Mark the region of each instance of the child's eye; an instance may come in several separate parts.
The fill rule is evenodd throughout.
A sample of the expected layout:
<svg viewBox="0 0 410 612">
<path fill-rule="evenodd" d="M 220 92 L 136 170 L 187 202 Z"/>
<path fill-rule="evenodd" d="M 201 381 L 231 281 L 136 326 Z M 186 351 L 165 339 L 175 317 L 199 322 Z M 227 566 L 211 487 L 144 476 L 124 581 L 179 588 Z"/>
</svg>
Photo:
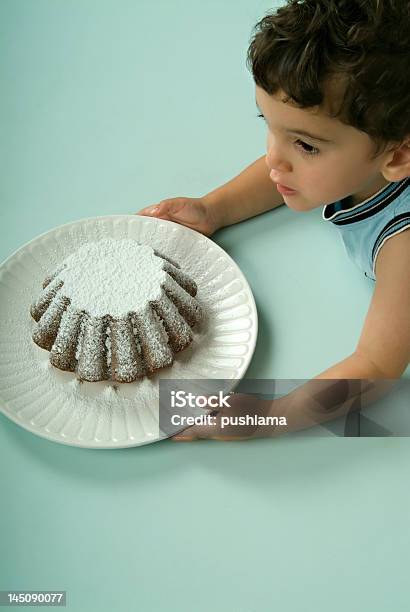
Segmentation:
<svg viewBox="0 0 410 612">
<path fill-rule="evenodd" d="M 294 143 L 296 147 L 300 150 L 302 154 L 307 155 L 316 155 L 319 153 L 319 149 L 310 145 L 299 139 L 297 139 Z"/>
<path fill-rule="evenodd" d="M 299 139 L 297 139 L 294 143 L 295 145 L 300 151 L 303 155 L 312 156 L 310 155 L 315 155 L 319 154 L 320 150 L 315 147 Z M 257 117 L 262 118 L 266 123 L 266 120 L 263 114 L 258 114 Z"/>
</svg>

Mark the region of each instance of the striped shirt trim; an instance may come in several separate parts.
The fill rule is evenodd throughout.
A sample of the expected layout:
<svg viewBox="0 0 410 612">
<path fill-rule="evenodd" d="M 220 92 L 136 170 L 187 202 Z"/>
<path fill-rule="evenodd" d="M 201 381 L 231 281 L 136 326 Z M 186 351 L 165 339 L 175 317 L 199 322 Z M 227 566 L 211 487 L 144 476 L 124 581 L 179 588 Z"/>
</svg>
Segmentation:
<svg viewBox="0 0 410 612">
<path fill-rule="evenodd" d="M 343 208 L 343 201 L 327 205 L 323 208 L 322 216 L 324 220 L 329 221 L 337 225 L 345 225 L 361 221 L 365 219 L 373 216 L 385 208 L 396 198 L 410 186 L 410 176 L 401 181 L 390 183 L 368 199 L 346 210 L 336 210 L 338 206 Z"/>
<path fill-rule="evenodd" d="M 388 239 L 397 234 L 405 230 L 410 228 L 410 213 L 408 212 L 399 215 L 390 221 L 382 230 L 377 238 L 372 251 L 372 259 L 373 263 L 372 267 L 373 271 L 373 275 L 375 276 L 376 260 L 381 248 Z"/>
</svg>

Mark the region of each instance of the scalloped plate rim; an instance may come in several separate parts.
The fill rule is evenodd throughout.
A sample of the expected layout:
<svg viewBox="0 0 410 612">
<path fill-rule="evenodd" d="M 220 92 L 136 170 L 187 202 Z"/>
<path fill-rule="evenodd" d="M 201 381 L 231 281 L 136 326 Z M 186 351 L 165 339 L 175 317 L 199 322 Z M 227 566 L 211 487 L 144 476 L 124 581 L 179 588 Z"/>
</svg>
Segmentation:
<svg viewBox="0 0 410 612">
<path fill-rule="evenodd" d="M 132 220 L 139 223 L 158 223 L 164 226 L 174 225 L 179 231 L 198 236 L 204 242 L 210 244 L 224 259 L 228 259 L 243 284 L 249 299 L 250 315 L 253 325 L 253 329 L 248 345 L 248 354 L 244 366 L 240 367 L 243 376 L 248 368 L 254 353 L 258 334 L 258 318 L 255 300 L 249 283 L 237 264 L 227 252 L 210 238 L 190 228 L 174 222 L 141 215 L 129 214 L 115 214 L 111 215 L 102 215 L 82 218 L 68 222 L 47 230 L 36 236 L 15 250 L 4 260 L 0 264 L 0 274 L 12 260 L 18 257 L 38 241 L 54 234 L 58 231 L 63 229 L 67 230 L 72 226 L 79 225 L 107 220 L 113 222 L 124 219 Z M 128 439 L 128 441 L 121 440 L 110 445 L 106 440 L 101 444 L 88 440 L 83 442 L 77 438 L 71 437 L 67 439 L 57 432 L 47 432 L 44 428 L 33 426 L 30 422 L 22 421 L 13 412 L 8 409 L 5 401 L 0 398 L 0 410 L 6 417 L 19 426 L 33 434 L 49 441 L 68 446 L 98 450 L 113 450 L 136 447 L 163 441 L 169 437 L 160 430 L 159 437 L 151 438 L 147 436 L 145 440 L 136 441 Z M 235 378 L 230 390 L 233 390 L 240 380 Z"/>
</svg>

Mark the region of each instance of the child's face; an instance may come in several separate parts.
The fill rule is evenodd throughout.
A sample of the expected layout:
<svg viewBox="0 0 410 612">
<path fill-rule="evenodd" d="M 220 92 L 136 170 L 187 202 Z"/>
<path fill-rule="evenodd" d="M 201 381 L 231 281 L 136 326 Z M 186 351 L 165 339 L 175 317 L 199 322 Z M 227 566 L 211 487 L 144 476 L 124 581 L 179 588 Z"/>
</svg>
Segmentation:
<svg viewBox="0 0 410 612">
<path fill-rule="evenodd" d="M 283 193 L 280 187 L 283 199 L 290 208 L 300 211 L 307 211 L 352 195 L 354 204 L 368 198 L 388 183 L 380 172 L 386 154 L 371 160 L 374 145 L 368 135 L 329 116 L 323 111 L 308 109 L 301 109 L 281 101 L 282 91 L 272 96 L 268 94 L 261 88 L 256 85 L 256 101 L 265 119 L 268 128 L 266 161 L 272 181 L 295 190 L 292 194 Z M 330 141 L 324 142 L 299 133 L 301 131 L 307 132 L 311 135 Z"/>
</svg>

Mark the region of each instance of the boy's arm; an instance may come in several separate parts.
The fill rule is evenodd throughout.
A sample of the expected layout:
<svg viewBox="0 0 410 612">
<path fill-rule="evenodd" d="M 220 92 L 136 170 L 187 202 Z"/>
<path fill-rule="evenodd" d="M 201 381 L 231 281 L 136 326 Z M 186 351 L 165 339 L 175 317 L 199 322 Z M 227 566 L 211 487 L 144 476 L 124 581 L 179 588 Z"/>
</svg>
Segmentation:
<svg viewBox="0 0 410 612">
<path fill-rule="evenodd" d="M 381 249 L 376 264 L 376 286 L 357 347 L 351 355 L 326 370 L 288 395 L 279 399 L 275 410 L 289 415 L 288 422 L 289 426 L 277 431 L 275 435 L 289 431 L 295 431 L 342 416 L 356 408 L 364 407 L 386 393 L 402 375 L 410 360 L 410 229 L 389 239 Z"/>
<path fill-rule="evenodd" d="M 322 373 L 318 378 L 400 378 L 410 361 L 410 229 L 389 239 L 381 249 L 376 264 L 376 286 L 358 344 L 352 356 Z"/>
<path fill-rule="evenodd" d="M 269 171 L 265 159 L 265 154 L 244 169 L 238 176 L 201 198 L 216 221 L 218 228 L 234 224 L 267 211 L 275 208 L 284 203 L 282 197 L 269 177 Z"/>
<path fill-rule="evenodd" d="M 355 350 L 351 355 L 326 370 L 291 393 L 271 403 L 267 408 L 267 414 L 279 416 L 286 415 L 288 425 L 271 430 L 269 435 L 273 437 L 289 432 L 308 428 L 346 415 L 366 407 L 387 394 L 406 369 L 410 360 L 410 229 L 388 240 L 379 253 L 376 268 L 376 286 L 359 341 Z M 257 435 L 264 435 L 260 430 Z"/>
<path fill-rule="evenodd" d="M 226 429 L 217 431 L 215 427 L 194 426 L 177 435 L 175 440 L 184 441 L 207 437 L 218 439 L 247 439 L 255 437 L 275 437 L 290 432 L 308 428 L 340 417 L 366 407 L 390 391 L 404 372 L 410 361 L 410 229 L 389 239 L 382 248 L 377 259 L 376 273 L 377 279 L 374 293 L 357 347 L 351 355 L 326 370 L 287 395 L 275 400 L 256 400 L 252 395 L 245 399 L 233 396 L 230 404 L 233 415 L 243 408 L 250 414 L 257 412 L 263 416 L 286 417 L 287 425 L 278 427 L 264 426 L 248 431 L 243 427 L 235 427 L 231 438 L 226 437 Z"/>
</svg>

